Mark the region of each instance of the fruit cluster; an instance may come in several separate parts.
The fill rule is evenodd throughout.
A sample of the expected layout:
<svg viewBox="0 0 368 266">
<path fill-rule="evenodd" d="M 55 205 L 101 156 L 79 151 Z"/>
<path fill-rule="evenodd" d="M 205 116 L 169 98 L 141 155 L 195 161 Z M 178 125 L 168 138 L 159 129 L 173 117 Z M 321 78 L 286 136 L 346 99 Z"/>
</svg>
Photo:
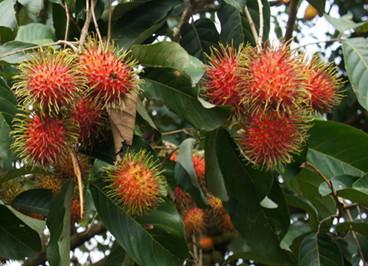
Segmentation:
<svg viewBox="0 0 368 266">
<path fill-rule="evenodd" d="M 13 87 L 19 103 L 21 113 L 15 118 L 12 135 L 14 140 L 13 148 L 24 161 L 33 165 L 48 166 L 63 165 L 68 158 L 68 150 L 82 145 L 87 146 L 98 136 L 99 129 L 104 121 L 104 108 L 121 108 L 125 98 L 129 93 L 138 93 L 138 80 L 135 68 L 136 62 L 132 60 L 126 52 L 117 50 L 111 45 L 97 42 L 91 38 L 78 52 L 70 49 L 54 50 L 50 48 L 46 50 L 40 50 L 31 56 L 30 60 L 19 65 L 16 81 Z"/>
<path fill-rule="evenodd" d="M 280 169 L 283 165 L 292 161 L 293 155 L 301 150 L 313 117 L 316 112 L 322 113 L 331 111 L 332 107 L 339 103 L 341 96 L 339 89 L 342 81 L 336 77 L 336 70 L 332 66 L 314 58 L 308 62 L 302 56 L 292 52 L 288 46 L 274 48 L 270 47 L 265 48 L 261 51 L 249 46 L 241 47 L 236 52 L 235 48 L 222 46 L 218 49 L 213 49 L 206 71 L 203 94 L 211 103 L 219 105 L 229 105 L 234 107 L 237 127 L 236 136 L 243 155 L 251 162 L 259 167 L 271 170 Z"/>
</svg>

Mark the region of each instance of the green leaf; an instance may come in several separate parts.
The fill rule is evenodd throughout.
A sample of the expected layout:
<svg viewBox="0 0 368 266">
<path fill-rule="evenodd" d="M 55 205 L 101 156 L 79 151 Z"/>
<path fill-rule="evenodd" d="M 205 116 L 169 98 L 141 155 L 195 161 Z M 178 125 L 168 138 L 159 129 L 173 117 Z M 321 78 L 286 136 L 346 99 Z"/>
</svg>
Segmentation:
<svg viewBox="0 0 368 266">
<path fill-rule="evenodd" d="M 163 246 L 163 244 L 156 239 L 139 223 L 135 219 L 128 215 L 119 207 L 108 198 L 98 186 L 92 185 L 91 190 L 96 208 L 103 222 L 116 239 L 117 242 L 121 245 L 128 255 L 131 258 L 138 264 L 142 266 L 182 266 L 183 261 L 176 256 L 168 247 Z"/>
<path fill-rule="evenodd" d="M 41 251 L 41 242 L 39 237 L 37 233 L 31 229 L 23 222 L 19 219 L 7 208 L 3 205 L 0 205 L 0 256 L 5 258 L 16 259 L 20 260 L 37 255 L 37 253 Z"/>
<path fill-rule="evenodd" d="M 10 135 L 10 128 L 7 122 L 4 118 L 2 114 L 0 112 L 0 167 L 6 169 L 4 170 L 8 170 L 12 168 L 12 162 L 14 158 L 14 156 L 10 149 L 11 140 Z"/>
<path fill-rule="evenodd" d="M 103 265 L 106 266 L 114 266 L 119 265 L 121 266 L 123 262 L 125 256 L 125 252 L 115 241 L 111 249 L 111 250 L 110 254 L 106 257 L 106 260 Z"/>
<path fill-rule="evenodd" d="M 17 103 L 16 97 L 15 96 L 11 89 L 6 82 L 5 79 L 1 78 L 0 79 L 0 97 L 4 99 L 10 103 L 11 103 L 15 106 Z M 0 110 L 2 109 L 1 107 Z"/>
<path fill-rule="evenodd" d="M 352 19 L 352 15 L 346 15 L 339 18 L 336 18 L 331 16 L 327 14 L 323 14 L 326 19 L 334 28 L 342 33 L 347 30 L 354 29 L 364 24 L 364 22 L 359 23 L 355 23 Z"/>
<path fill-rule="evenodd" d="M 368 110 L 368 91 L 366 85 L 368 82 L 368 48 L 367 44 L 368 42 L 366 38 L 352 38 L 344 41 L 343 44 L 343 52 L 346 70 L 354 91 L 360 104 L 366 109 Z"/>
<path fill-rule="evenodd" d="M 53 198 L 53 194 L 50 190 L 40 189 L 33 189 L 24 192 L 20 194 L 16 197 L 12 203 L 12 206 L 18 210 L 27 212 L 28 213 L 36 213 L 41 214 L 47 216 L 49 211 L 51 202 Z"/>
<path fill-rule="evenodd" d="M 299 266 L 344 266 L 344 261 L 342 255 L 338 247 L 334 241 L 327 235 L 318 235 L 313 233 L 305 237 L 302 242 L 299 249 Z"/>
<path fill-rule="evenodd" d="M 239 12 L 243 12 L 244 10 L 244 8 L 245 4 L 246 6 L 247 0 L 225 0 L 226 3 L 232 6 L 238 10 Z"/>
<path fill-rule="evenodd" d="M 363 221 L 355 221 L 353 222 L 346 222 L 340 223 L 336 225 L 336 232 L 341 233 L 345 233 L 345 234 L 350 231 L 354 231 L 364 235 L 367 236 L 368 236 L 368 223 Z"/>
<path fill-rule="evenodd" d="M 287 250 L 292 251 L 291 247 L 294 241 L 295 240 L 305 234 L 311 232 L 311 229 L 309 225 L 305 223 L 300 221 L 297 221 L 291 224 L 287 233 L 282 240 L 281 244 L 281 247 Z"/>
<path fill-rule="evenodd" d="M 55 38 L 53 31 L 53 29 L 49 26 L 44 24 L 38 23 L 32 23 L 19 27 L 15 40 L 16 41 L 25 43 L 42 44 L 52 43 L 54 38 Z"/>
<path fill-rule="evenodd" d="M 47 226 L 50 231 L 50 240 L 47 249 L 47 259 L 51 266 L 65 266 L 70 265 L 70 244 L 71 222 L 70 210 L 71 208 L 71 201 L 73 194 L 73 181 L 68 181 L 63 187 L 60 193 L 56 196 L 51 205 L 47 220 Z"/>
<path fill-rule="evenodd" d="M 173 8 L 181 3 L 179 0 L 155 0 L 143 4 L 138 7 L 127 12 L 118 20 L 113 23 L 112 28 L 112 35 L 116 42 L 119 46 L 127 48 L 135 44 L 139 44 L 143 42 L 147 39 L 164 24 L 169 13 Z"/>
<path fill-rule="evenodd" d="M 206 181 L 209 191 L 215 196 L 223 200 L 224 201 L 228 201 L 228 196 L 225 185 L 224 179 L 221 172 L 219 165 L 216 151 L 217 147 L 217 138 L 218 130 L 214 131 L 206 133 L 205 144 L 205 157 L 206 165 L 211 166 L 206 168 Z"/>
<path fill-rule="evenodd" d="M 309 3 L 317 9 L 319 15 L 322 16 L 324 12 L 325 8 L 326 0 L 307 0 Z"/>
<path fill-rule="evenodd" d="M 219 39 L 219 33 L 218 33 L 214 23 L 209 19 L 205 18 L 201 18 L 189 24 L 184 24 L 181 31 L 181 35 L 182 37 L 180 41 L 181 46 L 185 48 L 189 54 L 203 60 L 205 59 L 205 54 L 210 54 L 210 47 L 218 45 Z"/>
<path fill-rule="evenodd" d="M 300 196 L 296 196 L 287 194 L 285 197 L 286 197 L 287 202 L 288 206 L 306 211 L 308 214 L 308 222 L 313 229 L 317 231 L 318 225 L 318 211 L 314 205 L 308 200 Z"/>
<path fill-rule="evenodd" d="M 309 145 L 307 156 L 307 160 L 321 171 L 326 176 L 330 178 L 341 175 L 363 176 L 368 170 L 368 154 L 366 151 L 368 148 L 368 135 L 362 131 L 347 125 L 330 121 L 315 121 L 315 124 L 311 130 L 310 134 Z"/>
<path fill-rule="evenodd" d="M 191 77 L 193 83 L 196 84 L 200 80 L 204 73 L 204 66 L 202 62 L 196 58 L 188 54 L 183 47 L 178 44 L 174 42 L 165 42 L 167 41 L 154 44 L 146 45 L 137 45 L 132 47 L 132 54 L 139 62 L 145 66 L 152 67 L 160 68 L 164 67 L 173 68 L 184 72 Z"/>
<path fill-rule="evenodd" d="M 3 61 L 11 64 L 15 64 L 20 63 L 24 61 L 28 58 L 23 50 L 32 47 L 34 47 L 34 44 L 27 43 L 16 41 L 10 41 L 0 46 L 0 61 Z M 18 53 L 16 52 L 19 51 Z"/>
<path fill-rule="evenodd" d="M 1 2 L 0 3 L 0 15 L 1 13 L 0 20 L 0 27 L 4 27 L 12 29 L 10 30 L 15 30 L 17 26 L 16 13 L 14 7 L 16 1 L 14 0 L 5 0 Z"/>
<path fill-rule="evenodd" d="M 267 182 L 267 191 L 271 188 L 269 184 L 273 185 L 274 176 L 267 173 L 259 172 L 244 164 L 239 154 L 235 145 L 227 132 L 223 129 L 218 131 L 217 155 L 222 173 L 225 179 L 226 188 L 229 194 L 229 200 L 225 205 L 231 216 L 234 224 L 253 252 L 262 258 L 260 262 L 268 264 L 290 264 L 292 261 L 290 254 L 280 248 L 280 238 L 285 232 L 285 221 L 289 219 L 286 210 L 286 217 L 284 214 L 286 208 L 284 201 L 280 196 L 280 190 L 276 181 L 268 197 L 278 205 L 283 207 L 272 210 L 261 208 L 260 201 L 265 197 L 265 189 L 264 185 L 259 183 Z"/>
<path fill-rule="evenodd" d="M 178 115 L 186 120 L 196 128 L 209 131 L 219 127 L 219 126 L 223 125 L 229 114 L 227 110 L 217 107 L 209 109 L 204 108 L 195 96 L 191 95 L 192 88 L 190 87 L 183 91 L 183 87 L 178 83 L 177 76 L 175 71 L 168 71 L 164 69 L 158 69 L 151 73 L 152 77 L 146 77 L 142 82 L 141 87 L 148 98 L 162 100 L 168 108 L 175 112 Z M 164 84 L 171 77 L 172 84 Z"/>
</svg>

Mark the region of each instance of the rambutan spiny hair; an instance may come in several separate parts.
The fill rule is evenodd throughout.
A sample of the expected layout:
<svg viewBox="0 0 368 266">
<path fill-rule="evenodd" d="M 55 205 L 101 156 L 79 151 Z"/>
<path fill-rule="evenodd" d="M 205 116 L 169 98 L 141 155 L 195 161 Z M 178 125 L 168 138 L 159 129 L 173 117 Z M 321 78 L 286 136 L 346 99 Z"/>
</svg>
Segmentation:
<svg viewBox="0 0 368 266">
<path fill-rule="evenodd" d="M 86 42 L 79 57 L 79 64 L 78 64 L 83 76 L 86 78 L 88 87 L 87 91 L 87 95 L 95 99 L 104 107 L 111 107 L 119 109 L 123 108 L 123 104 L 124 100 L 128 94 L 139 93 L 137 63 L 130 55 L 129 51 L 123 50 L 118 50 L 114 45 L 105 43 L 98 42 L 90 36 Z"/>
<path fill-rule="evenodd" d="M 237 107 L 240 101 L 238 87 L 239 89 L 240 78 L 238 74 L 238 64 L 239 52 L 234 49 L 233 47 L 220 45 L 219 49 L 213 48 L 210 55 L 208 55 L 208 65 L 206 68 L 204 84 L 205 88 L 203 92 L 204 96 L 212 103 L 218 105 L 229 105 Z"/>
<path fill-rule="evenodd" d="M 241 86 L 240 93 L 241 101 L 249 113 L 271 111 L 292 113 L 293 111 L 304 107 L 309 98 L 309 94 L 305 87 L 304 77 L 302 71 L 302 66 L 296 55 L 294 55 L 285 44 L 284 46 L 275 48 L 270 47 L 266 48 L 259 52 L 256 48 L 248 46 L 244 47 L 240 53 L 239 60 L 239 75 L 241 78 Z"/>
<path fill-rule="evenodd" d="M 238 132 L 237 138 L 245 157 L 257 166 L 269 170 L 277 170 L 281 169 L 283 165 L 291 162 L 293 158 L 293 155 L 301 151 L 303 143 L 307 138 L 307 131 L 309 127 L 308 121 L 310 120 L 307 115 L 298 113 L 296 112 L 292 114 L 271 112 L 250 114 L 244 125 L 243 129 Z"/>
<path fill-rule="evenodd" d="M 55 117 L 42 116 L 32 113 L 33 114 L 18 113 L 14 120 L 14 129 L 11 133 L 14 141 L 11 146 L 21 159 L 23 159 L 29 163 L 36 165 L 46 166 L 65 159 L 67 155 L 68 148 L 77 143 L 78 136 L 76 128 L 73 125 L 61 118 Z"/>
<path fill-rule="evenodd" d="M 128 151 L 120 161 L 114 166 L 107 168 L 106 177 L 109 183 L 106 187 L 107 193 L 109 197 L 119 204 L 129 215 L 142 215 L 154 209 L 163 201 L 167 194 L 167 184 L 166 180 L 162 174 L 162 171 L 157 161 L 153 157 L 143 150 L 135 153 Z"/>
<path fill-rule="evenodd" d="M 336 67 L 330 64 L 328 64 L 317 58 L 313 58 L 304 68 L 304 72 L 306 83 L 306 89 L 310 92 L 311 96 L 311 105 L 314 110 L 322 113 L 331 111 L 332 108 L 340 103 L 342 96 L 341 92 L 339 90 L 343 82 L 341 78 L 337 78 L 336 74 Z"/>
<path fill-rule="evenodd" d="M 15 76 L 16 81 L 13 87 L 16 95 L 20 103 L 24 106 L 32 106 L 32 108 L 42 114 L 50 114 L 54 115 L 59 113 L 62 108 L 69 105 L 75 98 L 80 88 L 84 87 L 84 81 L 78 70 L 75 66 L 76 59 L 76 55 L 67 49 L 58 51 L 51 49 L 41 49 L 33 54 L 29 60 L 20 64 L 18 68 L 19 74 Z"/>
</svg>

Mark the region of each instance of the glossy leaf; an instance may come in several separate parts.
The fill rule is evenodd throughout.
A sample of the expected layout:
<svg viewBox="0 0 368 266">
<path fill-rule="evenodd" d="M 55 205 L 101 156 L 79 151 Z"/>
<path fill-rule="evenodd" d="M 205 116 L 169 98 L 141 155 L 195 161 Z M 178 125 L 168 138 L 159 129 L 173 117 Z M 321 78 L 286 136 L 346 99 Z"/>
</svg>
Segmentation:
<svg viewBox="0 0 368 266">
<path fill-rule="evenodd" d="M 368 91 L 366 85 L 368 82 L 368 49 L 367 45 L 368 41 L 366 38 L 352 38 L 344 41 L 343 44 L 343 50 L 345 65 L 349 79 L 352 85 L 354 91 L 360 104 L 366 109 L 368 109 Z"/>
<path fill-rule="evenodd" d="M 11 165 L 13 158 L 14 160 L 14 156 L 12 153 L 10 149 L 11 140 L 10 135 L 10 128 L 7 122 L 4 118 L 1 112 L 0 115 L 0 167 L 5 168 L 3 169 L 9 170 L 12 168 Z"/>
<path fill-rule="evenodd" d="M 308 200 L 300 196 L 286 195 L 286 198 L 288 206 L 306 211 L 308 214 L 308 222 L 313 229 L 317 231 L 318 225 L 318 211 L 314 205 Z"/>
<path fill-rule="evenodd" d="M 54 36 L 53 29 L 49 26 L 39 23 L 32 23 L 19 27 L 15 40 L 16 41 L 26 43 L 40 44 L 51 43 L 53 42 Z"/>
<path fill-rule="evenodd" d="M 326 19 L 334 28 L 342 33 L 345 31 L 352 29 L 354 29 L 364 24 L 364 22 L 359 23 L 355 23 L 352 19 L 352 15 L 346 15 L 339 18 L 336 18 L 331 16 L 327 14 L 323 14 Z"/>
<path fill-rule="evenodd" d="M 0 27 L 4 27 L 9 28 L 12 30 L 14 30 L 17 26 L 16 13 L 14 7 L 14 6 L 16 2 L 15 0 L 5 0 L 1 2 L 0 3 L 0 12 L 1 16 L 0 17 Z"/>
<path fill-rule="evenodd" d="M 180 259 L 166 247 L 152 236 L 145 228 L 132 217 L 127 214 L 107 197 L 100 188 L 94 185 L 91 189 L 96 208 L 103 222 L 116 239 L 117 242 L 121 245 L 128 255 L 130 257 L 138 264 L 144 266 L 178 266 L 182 265 L 182 260 Z"/>
<path fill-rule="evenodd" d="M 65 266 L 70 265 L 70 257 L 69 253 L 70 247 L 71 219 L 70 211 L 71 207 L 71 201 L 73 194 L 73 182 L 69 181 L 64 185 L 62 190 L 55 198 L 51 205 L 47 220 L 47 226 L 50 231 L 50 238 L 49 243 L 47 249 L 47 259 L 51 266 Z"/>
<path fill-rule="evenodd" d="M 36 253 L 41 251 L 41 242 L 39 237 L 37 233 L 31 229 L 23 222 L 18 218 L 8 209 L 4 205 L 0 205 L 0 256 L 2 257 L 21 260 L 27 257 L 33 257 L 38 254 Z"/>
<path fill-rule="evenodd" d="M 19 63 L 26 60 L 27 58 L 26 54 L 23 51 L 23 49 L 29 48 L 34 46 L 34 44 L 27 43 L 16 41 L 10 41 L 0 46 L 0 61 L 3 61 L 8 63 L 13 64 Z"/>
<path fill-rule="evenodd" d="M 239 0 L 241 1 L 233 0 L 225 0 L 226 3 L 232 6 L 238 10 L 239 12 L 243 12 L 244 11 L 244 7 L 247 2 L 246 0 Z"/>
<path fill-rule="evenodd" d="M 32 189 L 34 190 L 29 190 L 22 193 L 17 196 L 12 203 L 12 206 L 18 210 L 24 211 L 28 213 L 32 213 L 41 214 L 47 216 L 49 211 L 51 202 L 53 198 L 52 192 L 50 190 L 38 189 Z"/>
<path fill-rule="evenodd" d="M 337 245 L 331 239 L 328 235 L 324 235 L 310 234 L 302 241 L 299 251 L 299 255 L 298 266 L 342 266 L 344 265 L 343 257 Z"/>
</svg>

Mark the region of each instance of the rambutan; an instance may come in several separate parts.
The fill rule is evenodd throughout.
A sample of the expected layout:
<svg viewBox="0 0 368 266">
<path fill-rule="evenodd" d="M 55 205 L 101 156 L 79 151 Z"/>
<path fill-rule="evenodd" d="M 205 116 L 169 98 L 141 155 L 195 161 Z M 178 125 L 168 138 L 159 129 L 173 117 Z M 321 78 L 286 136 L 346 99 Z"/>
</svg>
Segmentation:
<svg viewBox="0 0 368 266">
<path fill-rule="evenodd" d="M 308 99 L 308 92 L 304 88 L 304 81 L 302 73 L 302 66 L 297 58 L 289 51 L 287 46 L 279 48 L 267 48 L 259 52 L 254 47 L 244 47 L 240 54 L 240 74 L 242 81 L 240 93 L 242 102 L 249 113 L 260 112 L 271 110 L 291 113 L 294 110 L 304 106 L 304 102 Z"/>
<path fill-rule="evenodd" d="M 72 222 L 76 222 L 80 220 L 81 219 L 80 212 L 80 202 L 78 198 L 73 198 L 71 202 L 71 208 L 70 212 L 71 214 L 71 218 Z"/>
<path fill-rule="evenodd" d="M 339 93 L 339 89 L 342 83 L 342 80 L 336 77 L 336 68 L 329 64 L 327 64 L 318 59 L 314 59 L 306 66 L 304 72 L 306 79 L 306 87 L 311 95 L 311 104 L 313 109 L 320 112 L 329 112 L 334 106 L 338 105 L 342 97 L 343 96 Z"/>
<path fill-rule="evenodd" d="M 63 119 L 47 117 L 43 117 L 33 114 L 29 116 L 25 114 L 19 114 L 14 120 L 14 129 L 11 133 L 14 140 L 12 147 L 19 156 L 20 158 L 32 163 L 40 165 L 46 165 L 54 163 L 65 156 L 68 147 L 76 142 L 77 136 L 74 129 L 66 123 Z"/>
<path fill-rule="evenodd" d="M 48 175 L 44 176 L 41 176 L 40 179 L 40 185 L 39 183 L 40 188 L 45 189 L 51 190 L 54 193 L 58 193 L 61 189 L 63 184 L 63 180 L 54 176 Z"/>
<path fill-rule="evenodd" d="M 59 112 L 62 107 L 71 103 L 77 93 L 79 88 L 83 86 L 83 80 L 79 74 L 75 67 L 75 56 L 67 50 L 55 51 L 51 50 L 40 50 L 32 56 L 30 60 L 19 65 L 19 73 L 16 77 L 17 81 L 14 85 L 15 93 L 21 103 L 27 106 L 31 106 L 42 113 L 54 114 Z"/>
<path fill-rule="evenodd" d="M 74 178 L 75 176 L 74 168 L 71 156 L 69 156 L 71 155 L 67 156 L 61 160 L 56 161 L 53 166 L 54 166 L 54 172 L 58 177 L 65 178 Z M 78 162 L 82 177 L 86 177 L 88 175 L 89 169 L 89 159 L 86 155 L 78 153 L 76 157 L 77 157 Z"/>
<path fill-rule="evenodd" d="M 211 54 L 208 58 L 209 60 L 209 64 L 206 69 L 205 76 L 205 89 L 204 93 L 210 102 L 217 105 L 227 105 L 238 106 L 240 101 L 238 89 L 240 81 L 240 78 L 238 74 L 238 52 L 236 52 L 234 48 L 221 46 L 219 50 L 213 49 Z"/>
<path fill-rule="evenodd" d="M 138 80 L 136 67 L 138 63 L 129 56 L 129 52 L 121 50 L 119 51 L 113 46 L 104 43 L 100 44 L 96 41 L 90 38 L 86 44 L 79 59 L 79 66 L 83 75 L 86 77 L 88 86 L 88 94 L 96 99 L 104 107 L 108 107 L 121 108 L 126 95 L 130 93 L 138 93 Z"/>
<path fill-rule="evenodd" d="M 176 206 L 179 210 L 186 210 L 195 206 L 195 204 L 189 193 L 188 193 L 184 191 L 178 186 L 174 188 L 174 198 Z"/>
<path fill-rule="evenodd" d="M 269 170 L 274 170 L 280 167 L 285 163 L 290 163 L 294 154 L 300 151 L 303 143 L 306 138 L 306 131 L 308 127 L 305 118 L 300 115 L 294 114 L 278 113 L 273 112 L 269 113 L 260 113 L 254 114 L 249 117 L 246 125 L 239 133 L 239 141 L 245 156 L 252 162 L 258 166 L 263 167 Z"/>
<path fill-rule="evenodd" d="M 205 171 L 205 161 L 203 157 L 199 155 L 193 155 L 192 158 L 194 170 L 198 181 L 201 186 L 204 187 L 206 186 Z"/>
<path fill-rule="evenodd" d="M 152 156 L 143 151 L 135 153 L 128 151 L 123 158 L 114 166 L 107 169 L 107 177 L 111 183 L 107 187 L 108 195 L 122 205 L 123 209 L 130 215 L 142 215 L 156 208 L 163 200 L 167 193 L 167 183 L 157 162 Z"/>
<path fill-rule="evenodd" d="M 72 108 L 71 115 L 72 120 L 77 124 L 79 128 L 79 132 L 80 140 L 82 144 L 89 144 L 92 140 L 98 136 L 98 129 L 102 126 L 103 122 L 103 111 L 101 107 L 94 101 L 88 98 L 81 98 L 76 102 Z"/>
<path fill-rule="evenodd" d="M 211 195 L 207 197 L 208 203 L 210 205 L 212 213 L 216 216 L 217 215 L 219 215 L 225 212 L 226 212 L 223 206 L 223 204 L 220 198 L 218 198 L 212 195 Z"/>
<path fill-rule="evenodd" d="M 235 231 L 235 228 L 231 219 L 230 215 L 228 213 L 224 213 L 224 214 L 222 218 L 222 227 L 224 230 L 232 232 Z"/>
<path fill-rule="evenodd" d="M 186 211 L 183 218 L 184 224 L 186 231 L 188 234 L 197 233 L 205 229 L 206 223 L 205 221 L 206 215 L 204 210 L 196 207 L 195 207 Z"/>
<path fill-rule="evenodd" d="M 207 236 L 203 236 L 199 239 L 198 243 L 200 248 L 207 251 L 208 250 L 212 249 L 214 246 L 214 239 L 211 237 Z"/>
</svg>

